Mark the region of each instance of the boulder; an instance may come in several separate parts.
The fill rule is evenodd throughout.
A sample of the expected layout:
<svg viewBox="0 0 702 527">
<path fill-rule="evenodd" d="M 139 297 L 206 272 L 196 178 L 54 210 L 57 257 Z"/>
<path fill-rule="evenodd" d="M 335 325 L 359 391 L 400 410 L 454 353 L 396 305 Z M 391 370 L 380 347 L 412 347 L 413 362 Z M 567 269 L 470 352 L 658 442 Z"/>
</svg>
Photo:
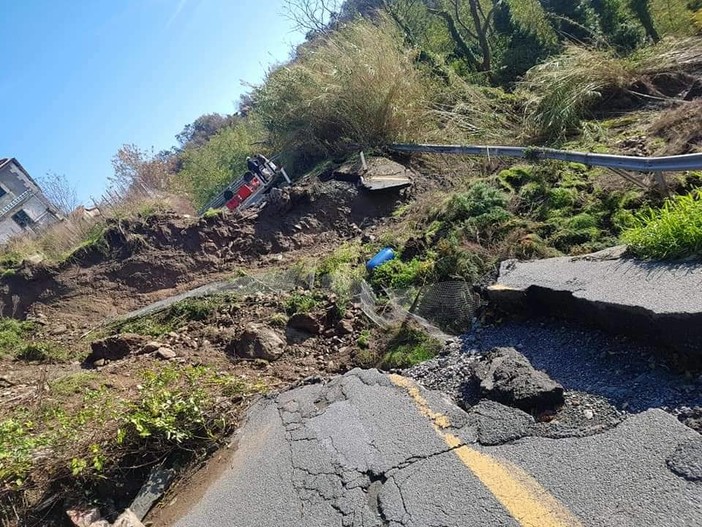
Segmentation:
<svg viewBox="0 0 702 527">
<path fill-rule="evenodd" d="M 354 330 L 353 321 L 348 319 L 343 319 L 337 324 L 336 328 L 337 334 L 342 335 L 347 335 L 352 334 Z"/>
<path fill-rule="evenodd" d="M 253 359 L 276 360 L 284 353 L 286 342 L 273 330 L 261 324 L 249 323 L 235 344 L 233 350 L 229 347 L 237 356 L 244 358 Z"/>
<path fill-rule="evenodd" d="M 164 345 L 156 341 L 151 341 L 144 345 L 140 351 L 140 353 L 145 354 L 153 353 L 160 349 Z"/>
<path fill-rule="evenodd" d="M 161 347 L 155 351 L 155 355 L 159 358 L 165 360 L 170 360 L 177 357 L 177 353 L 170 348 L 166 347 Z"/>
<path fill-rule="evenodd" d="M 315 318 L 308 314 L 296 313 L 288 320 L 288 327 L 296 330 L 301 331 L 315 335 L 319 334 L 321 330 L 321 327 L 319 323 Z"/>
<path fill-rule="evenodd" d="M 115 522 L 113 523 L 112 527 L 144 527 L 143 523 L 139 519 L 129 508 L 123 514 L 119 516 Z"/>
<path fill-rule="evenodd" d="M 126 333 L 112 336 L 93 342 L 91 345 L 92 352 L 86 360 L 89 363 L 93 363 L 101 359 L 110 360 L 110 361 L 122 359 L 131 354 L 136 354 L 143 348 L 146 343 L 146 338 L 137 334 Z"/>
<path fill-rule="evenodd" d="M 562 386 L 554 381 L 543 372 L 534 369 L 529 360 L 513 348 L 495 348 L 471 366 L 471 373 L 475 382 L 479 384 L 480 394 L 484 397 L 528 412 L 535 411 L 541 411 L 558 407 L 564 403 L 564 390 Z"/>
</svg>

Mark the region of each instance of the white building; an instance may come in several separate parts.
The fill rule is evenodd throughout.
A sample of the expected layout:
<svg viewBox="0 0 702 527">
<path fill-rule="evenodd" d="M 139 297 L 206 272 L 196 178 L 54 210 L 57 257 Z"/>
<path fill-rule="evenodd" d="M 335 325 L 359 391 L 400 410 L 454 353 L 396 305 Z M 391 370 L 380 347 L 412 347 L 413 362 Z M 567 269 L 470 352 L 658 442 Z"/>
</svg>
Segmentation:
<svg viewBox="0 0 702 527">
<path fill-rule="evenodd" d="M 7 242 L 10 238 L 27 233 L 35 233 L 43 227 L 50 225 L 62 219 L 57 210 L 44 195 L 38 185 L 17 160 L 13 158 L 0 158 L 0 244 Z"/>
</svg>

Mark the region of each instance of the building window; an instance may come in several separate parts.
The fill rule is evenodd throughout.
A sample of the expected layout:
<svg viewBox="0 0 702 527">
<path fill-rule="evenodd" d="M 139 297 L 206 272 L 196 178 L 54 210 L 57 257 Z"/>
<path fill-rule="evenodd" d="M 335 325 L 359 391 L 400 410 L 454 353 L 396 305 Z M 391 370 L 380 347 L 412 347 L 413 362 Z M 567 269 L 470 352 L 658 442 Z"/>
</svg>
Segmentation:
<svg viewBox="0 0 702 527">
<path fill-rule="evenodd" d="M 0 198 L 1 198 L 7 194 L 7 192 L 1 185 L 0 187 Z"/>
<path fill-rule="evenodd" d="M 34 222 L 24 210 L 20 210 L 12 216 L 13 221 L 14 220 L 16 224 L 23 228 L 30 226 Z"/>
</svg>

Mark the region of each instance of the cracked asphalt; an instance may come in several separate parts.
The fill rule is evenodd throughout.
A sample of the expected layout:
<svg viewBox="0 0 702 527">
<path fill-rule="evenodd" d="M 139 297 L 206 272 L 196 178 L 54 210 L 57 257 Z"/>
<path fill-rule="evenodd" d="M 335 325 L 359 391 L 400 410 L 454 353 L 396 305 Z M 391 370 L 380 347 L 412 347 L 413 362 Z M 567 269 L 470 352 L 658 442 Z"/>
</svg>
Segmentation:
<svg viewBox="0 0 702 527">
<path fill-rule="evenodd" d="M 530 526 L 537 527 L 617 526 L 702 526 L 701 436 L 665 412 L 655 409 L 642 412 L 597 435 L 559 439 L 532 437 L 482 445 L 476 417 L 460 409 L 438 392 L 424 391 L 411 380 L 370 370 L 354 370 L 327 383 L 304 386 L 272 398 L 262 399 L 251 410 L 237 437 L 237 447 L 225 470 L 188 513 L 174 524 L 178 527 L 349 526 L 369 527 Z"/>
</svg>

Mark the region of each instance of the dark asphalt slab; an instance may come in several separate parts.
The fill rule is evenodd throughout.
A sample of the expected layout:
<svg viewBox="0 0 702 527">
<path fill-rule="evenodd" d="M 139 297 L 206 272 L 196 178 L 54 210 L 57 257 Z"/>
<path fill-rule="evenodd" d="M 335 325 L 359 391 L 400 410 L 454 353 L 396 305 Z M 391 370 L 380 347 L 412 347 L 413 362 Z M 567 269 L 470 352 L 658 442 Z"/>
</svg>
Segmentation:
<svg viewBox="0 0 702 527">
<path fill-rule="evenodd" d="M 530 437 L 514 441 L 506 434 L 503 442 L 487 446 L 479 444 L 479 422 L 440 393 L 425 391 L 406 378 L 390 377 L 373 370 L 355 370 L 326 384 L 305 386 L 256 403 L 238 434 L 238 447 L 227 468 L 189 513 L 174 524 L 178 527 L 339 526 L 512 526 L 567 527 L 590 526 L 702 526 L 702 485 L 671 466 L 686 467 L 694 472 L 700 450 L 691 445 L 701 437 L 661 410 L 648 410 L 603 433 L 581 438 L 553 439 Z"/>
</svg>

